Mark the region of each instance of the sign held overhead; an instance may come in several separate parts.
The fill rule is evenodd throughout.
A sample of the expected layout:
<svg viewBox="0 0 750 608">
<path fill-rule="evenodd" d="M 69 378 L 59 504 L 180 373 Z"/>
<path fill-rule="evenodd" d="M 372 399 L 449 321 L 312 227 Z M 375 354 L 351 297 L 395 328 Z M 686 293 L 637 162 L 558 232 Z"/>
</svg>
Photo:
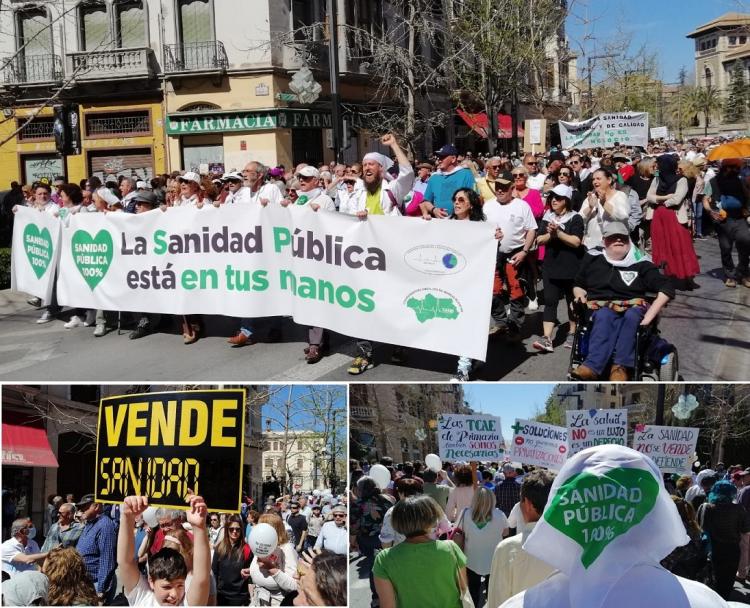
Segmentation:
<svg viewBox="0 0 750 608">
<path fill-rule="evenodd" d="M 95 490 L 96 500 L 105 503 L 119 503 L 129 495 L 146 495 L 151 505 L 187 509 L 186 499 L 192 493 L 201 494 L 212 510 L 238 512 L 240 503 L 245 423 L 244 419 L 245 389 L 229 389 L 136 394 L 110 397 L 101 400 L 99 414 Z"/>
</svg>

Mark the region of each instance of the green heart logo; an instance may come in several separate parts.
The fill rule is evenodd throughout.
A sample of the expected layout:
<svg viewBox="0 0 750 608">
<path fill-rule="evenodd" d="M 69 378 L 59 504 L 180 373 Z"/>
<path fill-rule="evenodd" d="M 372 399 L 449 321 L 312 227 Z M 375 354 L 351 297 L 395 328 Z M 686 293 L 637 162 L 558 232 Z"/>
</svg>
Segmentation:
<svg viewBox="0 0 750 608">
<path fill-rule="evenodd" d="M 31 266 L 38 279 L 42 277 L 51 263 L 53 251 L 51 235 L 48 229 L 44 228 L 40 231 L 36 224 L 28 223 L 24 229 L 23 238 L 24 248 Z"/>
<path fill-rule="evenodd" d="M 100 230 L 94 238 L 87 232 L 83 230 L 77 230 L 72 236 L 72 252 L 76 266 L 86 282 L 92 290 L 99 284 L 106 274 L 111 263 L 114 249 L 112 237 L 108 231 Z"/>
<path fill-rule="evenodd" d="M 635 526 L 653 509 L 659 492 L 659 485 L 650 472 L 641 469 L 615 468 L 601 476 L 585 473 L 580 473 L 572 477 L 559 487 L 555 496 L 544 512 L 544 519 L 555 528 L 572 539 L 582 547 L 581 562 L 586 569 L 597 559 L 609 543 Z"/>
</svg>

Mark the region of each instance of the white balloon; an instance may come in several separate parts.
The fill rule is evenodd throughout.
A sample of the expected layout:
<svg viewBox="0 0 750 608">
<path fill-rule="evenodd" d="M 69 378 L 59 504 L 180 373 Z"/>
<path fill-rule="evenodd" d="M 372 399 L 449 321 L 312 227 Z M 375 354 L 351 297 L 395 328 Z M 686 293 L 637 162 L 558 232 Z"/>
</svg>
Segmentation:
<svg viewBox="0 0 750 608">
<path fill-rule="evenodd" d="M 321 493 L 320 490 L 316 489 L 314 490 L 313 491 L 313 496 L 317 497 L 320 496 Z"/>
<path fill-rule="evenodd" d="M 391 480 L 391 475 L 389 470 L 382 464 L 375 464 L 370 468 L 369 475 L 375 482 L 381 490 L 386 489 Z"/>
<path fill-rule="evenodd" d="M 249 538 L 249 544 L 254 554 L 262 558 L 270 556 L 276 548 L 278 543 L 278 537 L 274 527 L 266 523 L 260 523 L 253 526 Z"/>
<path fill-rule="evenodd" d="M 442 462 L 439 456 L 434 454 L 428 454 L 425 458 L 425 463 L 430 470 L 436 473 L 440 471 L 442 467 Z"/>
<path fill-rule="evenodd" d="M 158 520 L 156 517 L 156 509 L 153 507 L 149 507 L 143 511 L 142 516 L 143 520 L 149 528 L 154 529 L 158 528 L 159 525 Z"/>
</svg>

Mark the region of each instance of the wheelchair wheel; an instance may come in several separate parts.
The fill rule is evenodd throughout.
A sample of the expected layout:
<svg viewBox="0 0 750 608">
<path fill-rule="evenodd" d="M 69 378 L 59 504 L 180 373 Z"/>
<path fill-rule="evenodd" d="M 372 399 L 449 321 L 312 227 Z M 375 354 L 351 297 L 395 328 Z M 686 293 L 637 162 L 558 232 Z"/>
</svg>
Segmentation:
<svg viewBox="0 0 750 608">
<path fill-rule="evenodd" d="M 678 359 L 676 350 L 665 356 L 659 369 L 659 380 L 663 382 L 668 382 L 677 381 L 679 373 L 678 366 Z"/>
</svg>

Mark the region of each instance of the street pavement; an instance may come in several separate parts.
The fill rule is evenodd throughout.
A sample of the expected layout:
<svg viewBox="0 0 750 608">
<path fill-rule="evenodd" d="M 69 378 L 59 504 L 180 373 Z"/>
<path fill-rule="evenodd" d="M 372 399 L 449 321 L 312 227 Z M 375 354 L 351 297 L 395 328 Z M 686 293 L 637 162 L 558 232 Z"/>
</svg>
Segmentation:
<svg viewBox="0 0 750 608">
<path fill-rule="evenodd" d="M 350 559 L 349 578 L 349 605 L 352 608 L 370 608 L 371 602 L 371 596 L 368 578 L 360 577 L 359 564 L 364 560 L 361 557 L 354 560 Z M 730 601 L 745 604 L 750 604 L 750 583 L 744 584 L 736 582 L 733 592 L 729 599 Z M 498 608 L 496 607 L 490 607 L 485 604 L 485 608 Z"/>
<path fill-rule="evenodd" d="M 275 343 L 263 342 L 270 320 L 260 321 L 259 344 L 232 349 L 225 340 L 236 332 L 240 321 L 228 317 L 206 316 L 207 336 L 188 346 L 183 345 L 174 316 L 165 316 L 158 332 L 137 340 L 128 340 L 128 331 L 113 331 L 101 338 L 93 338 L 93 328 L 64 329 L 63 324 L 72 311 L 64 311 L 60 319 L 43 325 L 35 324 L 41 313 L 26 303 L 27 295 L 0 290 L 0 380 L 25 381 L 177 381 L 362 381 L 447 381 L 455 371 L 456 357 L 438 353 L 408 349 L 406 362 L 398 366 L 390 361 L 392 347 L 385 345 L 376 348 L 375 367 L 360 376 L 349 375 L 346 370 L 356 350 L 354 339 L 332 333 L 330 354 L 314 366 L 305 363 L 306 327 L 296 325 L 289 319 L 282 319 L 283 341 Z M 689 381 L 744 381 L 750 368 L 750 288 L 725 289 L 722 281 L 717 240 L 711 238 L 695 243 L 703 272 L 696 279 L 701 288 L 691 292 L 681 292 L 662 314 L 661 335 L 678 347 L 680 378 Z M 484 381 L 565 381 L 571 352 L 563 347 L 565 324 L 555 339 L 555 353 L 539 354 L 530 346 L 541 330 L 542 306 L 537 312 L 528 312 L 520 343 L 494 337 L 490 339 L 487 362 L 478 368 L 472 378 Z M 565 321 L 564 304 L 559 306 L 558 316 Z"/>
</svg>

